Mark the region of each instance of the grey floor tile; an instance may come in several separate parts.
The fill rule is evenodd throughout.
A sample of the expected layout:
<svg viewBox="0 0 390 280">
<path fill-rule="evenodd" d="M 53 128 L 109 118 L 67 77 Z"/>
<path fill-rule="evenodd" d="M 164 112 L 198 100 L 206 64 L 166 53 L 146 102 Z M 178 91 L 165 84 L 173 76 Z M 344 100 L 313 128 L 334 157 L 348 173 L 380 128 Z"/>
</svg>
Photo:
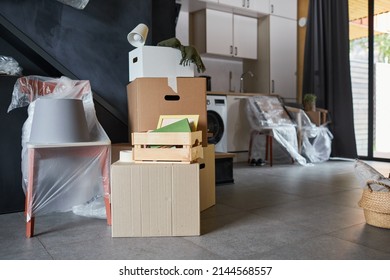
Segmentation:
<svg viewBox="0 0 390 280">
<path fill-rule="evenodd" d="M 331 233 L 330 235 L 358 244 L 362 245 L 369 248 L 375 249 L 379 251 L 385 252 L 390 254 L 390 229 L 378 228 L 364 223 L 358 225 L 352 226 L 342 230 Z"/>
<path fill-rule="evenodd" d="M 0 239 L 0 245 L 1 249 L 0 252 L 0 259 L 4 260 L 11 259 L 27 259 L 31 256 L 38 256 L 39 259 L 50 259 L 50 257 L 47 253 L 45 249 L 38 239 L 32 238 L 29 239 L 24 236 L 20 237 L 13 237 L 6 239 Z"/>
<path fill-rule="evenodd" d="M 216 189 L 217 204 L 201 213 L 201 236 L 192 237 L 126 238 L 111 238 L 111 227 L 107 226 L 105 220 L 77 216 L 72 213 L 55 213 L 36 218 L 35 237 L 29 239 L 25 238 L 25 219 L 23 213 L 17 213 L 0 215 L 0 223 L 5 226 L 0 227 L 0 260 L 15 259 L 154 259 L 331 259 L 390 259 L 390 231 L 366 225 L 362 209 L 357 206 L 362 191 L 355 177 L 352 161 L 331 161 L 311 166 L 303 166 L 288 164 L 277 164 L 273 166 L 253 167 L 245 163 L 234 163 L 234 184 L 218 185 Z M 373 162 L 371 164 L 384 172 L 389 169 L 390 164 Z"/>
<path fill-rule="evenodd" d="M 2 225 L 0 228 L 0 245 L 3 239 L 4 240 L 5 240 L 11 237 L 14 238 L 24 238 L 25 236 L 25 224 L 26 226 L 24 215 L 21 213 L 9 213 L 11 214 L 6 214 L 0 215 L 0 224 Z"/>
<path fill-rule="evenodd" d="M 230 259 L 245 259 L 249 256 L 255 253 L 264 252 L 285 244 L 292 243 L 315 236 L 319 234 L 316 230 L 295 226 L 275 220 L 266 219 L 249 213 L 241 212 L 241 213 L 212 218 L 202 221 L 202 225 L 210 223 L 210 231 L 199 237 L 186 237 L 187 240 L 190 240 L 196 244 L 205 248 L 221 256 L 224 256 Z"/>
<path fill-rule="evenodd" d="M 219 216 L 232 214 L 240 212 L 241 210 L 226 205 L 220 204 L 217 203 L 217 204 L 201 212 L 201 219 L 206 219 L 211 217 L 215 217 Z"/>
<path fill-rule="evenodd" d="M 54 259 L 101 259 L 126 260 L 137 259 L 141 260 L 172 259 L 216 259 L 221 257 L 214 254 L 209 251 L 190 242 L 181 237 L 145 237 L 143 238 L 108 238 L 91 240 L 69 244 L 65 247 L 61 246 L 51 248 L 47 250 Z"/>
<path fill-rule="evenodd" d="M 51 260 L 53 259 L 51 255 L 42 247 L 38 248 L 24 251 L 12 252 L 7 252 L 7 254 L 6 258 L 0 258 L 0 259 L 7 260 Z"/>
<path fill-rule="evenodd" d="M 252 212 L 262 217 L 279 220 L 291 224 L 298 226 L 303 226 L 307 228 L 314 229 L 322 233 L 326 233 L 345 228 L 354 225 L 365 222 L 362 210 L 354 208 L 333 205 L 318 199 L 306 199 L 292 202 L 277 206 L 269 207 L 253 210 Z"/>
<path fill-rule="evenodd" d="M 278 259 L 289 260 L 376 260 L 374 259 L 386 260 L 390 260 L 390 254 L 386 253 L 350 242 L 329 236 L 322 236 L 309 239 L 286 246 L 280 247 L 263 254 L 254 255 L 249 258 L 254 259 L 265 259 L 274 260 Z"/>
<path fill-rule="evenodd" d="M 360 188 L 355 188 L 357 189 L 353 189 L 342 191 L 336 192 L 334 193 L 317 196 L 318 199 L 327 202 L 327 203 L 336 205 L 340 206 L 344 206 L 348 207 L 361 209 L 358 205 L 359 200 L 361 199 L 363 190 Z"/>
<path fill-rule="evenodd" d="M 81 217 L 76 215 L 71 212 L 65 213 L 56 213 L 36 218 L 35 231 L 34 238 L 38 238 L 46 248 L 61 245 L 65 246 L 70 243 L 98 239 L 105 235 L 112 227 L 107 226 L 106 220 L 94 218 Z"/>
<path fill-rule="evenodd" d="M 218 193 L 217 203 L 225 205 L 244 210 L 247 210 L 259 208 L 272 205 L 276 205 L 302 199 L 298 196 L 297 196 L 270 191 L 265 190 L 261 188 L 244 188 L 246 189 L 234 188 L 236 189 L 226 190 L 222 193 Z"/>
</svg>

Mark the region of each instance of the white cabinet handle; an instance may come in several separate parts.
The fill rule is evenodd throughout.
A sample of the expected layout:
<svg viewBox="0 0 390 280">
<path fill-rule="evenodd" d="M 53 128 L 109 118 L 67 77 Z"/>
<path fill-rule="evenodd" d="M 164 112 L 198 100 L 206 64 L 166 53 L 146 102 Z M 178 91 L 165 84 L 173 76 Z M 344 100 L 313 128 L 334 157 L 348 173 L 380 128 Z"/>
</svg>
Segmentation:
<svg viewBox="0 0 390 280">
<path fill-rule="evenodd" d="M 238 53 L 238 49 L 239 48 L 235 47 L 235 55 L 236 57 Z"/>
<path fill-rule="evenodd" d="M 245 0 L 242 0 L 242 7 L 245 7 Z"/>
<path fill-rule="evenodd" d="M 274 6 L 275 5 L 271 4 L 271 12 L 273 15 L 274 11 Z"/>
<path fill-rule="evenodd" d="M 247 8 L 251 7 L 250 6 L 250 0 L 247 0 Z"/>
<path fill-rule="evenodd" d="M 231 44 L 230 49 L 230 53 L 232 56 L 233 52 L 233 46 Z"/>
</svg>

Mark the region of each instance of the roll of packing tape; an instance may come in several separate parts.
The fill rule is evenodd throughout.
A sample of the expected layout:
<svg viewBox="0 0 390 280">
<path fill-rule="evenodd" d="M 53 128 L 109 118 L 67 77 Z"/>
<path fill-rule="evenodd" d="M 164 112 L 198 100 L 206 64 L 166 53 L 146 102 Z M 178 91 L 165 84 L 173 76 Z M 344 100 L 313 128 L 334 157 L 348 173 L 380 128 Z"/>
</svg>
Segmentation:
<svg viewBox="0 0 390 280">
<path fill-rule="evenodd" d="M 119 160 L 122 162 L 133 162 L 132 151 L 130 150 L 122 150 L 124 151 L 120 151 L 120 155 Z"/>
</svg>

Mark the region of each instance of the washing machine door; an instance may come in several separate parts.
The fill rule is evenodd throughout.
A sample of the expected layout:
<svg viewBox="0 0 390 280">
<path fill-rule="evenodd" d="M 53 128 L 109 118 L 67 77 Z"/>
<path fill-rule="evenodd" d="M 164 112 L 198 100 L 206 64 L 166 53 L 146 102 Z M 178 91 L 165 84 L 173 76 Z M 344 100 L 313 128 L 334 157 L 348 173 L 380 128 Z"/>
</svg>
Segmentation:
<svg viewBox="0 0 390 280">
<path fill-rule="evenodd" d="M 216 112 L 212 110 L 208 110 L 207 113 L 207 124 L 209 136 L 208 137 L 208 143 L 211 144 L 217 144 L 222 139 L 224 132 L 224 124 L 222 119 L 220 115 Z"/>
</svg>

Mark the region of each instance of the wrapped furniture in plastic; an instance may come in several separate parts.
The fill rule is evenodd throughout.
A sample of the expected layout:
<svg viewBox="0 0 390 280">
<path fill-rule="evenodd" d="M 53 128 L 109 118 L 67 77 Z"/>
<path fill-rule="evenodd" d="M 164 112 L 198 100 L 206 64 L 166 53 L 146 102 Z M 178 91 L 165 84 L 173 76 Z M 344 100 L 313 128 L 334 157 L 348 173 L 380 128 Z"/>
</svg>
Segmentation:
<svg viewBox="0 0 390 280">
<path fill-rule="evenodd" d="M 13 75 L 22 75 L 22 69 L 19 65 L 17 61 L 13 58 L 8 56 L 0 56 L 0 74 Z"/>
<path fill-rule="evenodd" d="M 89 0 L 56 0 L 62 3 L 70 6 L 74 8 L 79 9 L 81 10 L 85 8 L 89 2 Z"/>
<path fill-rule="evenodd" d="M 103 196 L 105 202 L 107 222 L 111 224 L 111 218 L 109 198 L 110 192 L 110 140 L 98 121 L 96 117 L 91 89 L 88 81 L 77 81 L 64 77 L 58 79 L 36 76 L 20 77 L 15 84 L 11 103 L 8 110 L 28 105 L 28 117 L 22 128 L 22 170 L 23 180 L 22 184 L 26 197 L 25 211 L 27 224 L 26 229 L 26 237 L 32 237 L 34 228 L 34 217 L 53 212 L 63 212 L 70 211 L 74 207 L 86 203 L 99 196 Z"/>
<path fill-rule="evenodd" d="M 313 124 L 307 114 L 303 110 L 294 108 L 292 111 L 290 107 L 286 107 L 293 119 L 298 125 L 300 129 L 299 137 L 300 147 L 300 153 L 306 158 L 308 162 L 313 163 L 317 163 L 326 161 L 330 158 L 333 135 L 332 134 L 327 126 L 327 123 L 319 126 Z"/>
<path fill-rule="evenodd" d="M 278 97 L 274 95 L 265 95 L 263 96 L 252 96 L 247 99 L 247 115 L 249 123 L 252 129 L 249 146 L 249 161 L 255 158 L 263 157 L 272 165 L 274 158 L 284 160 L 289 159 L 302 165 L 309 163 L 320 162 L 328 160 L 331 152 L 331 140 L 333 137 L 326 126 L 322 126 L 318 127 L 311 123 L 304 111 L 300 109 L 290 107 L 286 109 Z M 262 138 L 256 137 L 261 135 L 266 136 Z M 273 140 L 277 141 L 275 146 Z"/>
</svg>

